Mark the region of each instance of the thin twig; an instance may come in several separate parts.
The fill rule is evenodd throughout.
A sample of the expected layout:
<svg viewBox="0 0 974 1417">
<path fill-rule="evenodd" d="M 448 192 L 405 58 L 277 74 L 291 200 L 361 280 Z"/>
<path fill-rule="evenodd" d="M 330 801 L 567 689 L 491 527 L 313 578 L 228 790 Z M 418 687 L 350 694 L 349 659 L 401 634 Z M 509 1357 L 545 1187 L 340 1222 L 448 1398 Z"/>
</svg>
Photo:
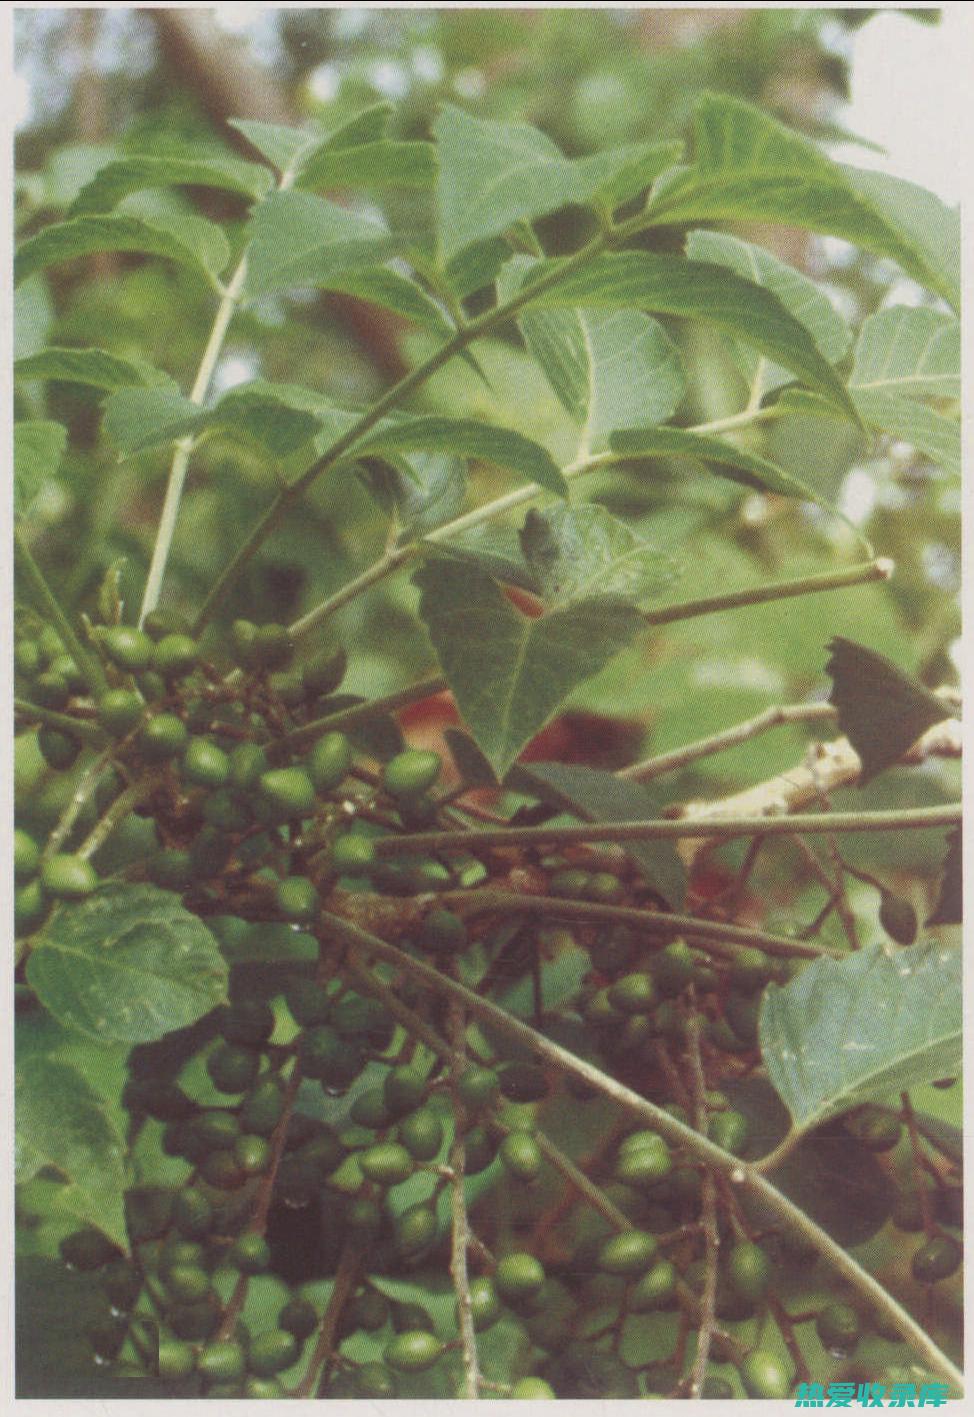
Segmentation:
<svg viewBox="0 0 974 1417">
<path fill-rule="evenodd" d="M 333 1355 L 337 1345 L 342 1314 L 358 1279 L 362 1261 L 362 1247 L 360 1241 L 351 1236 L 343 1247 L 336 1272 L 334 1286 L 324 1313 L 317 1341 L 303 1378 L 292 1395 L 297 1398 L 307 1399 L 311 1397 L 319 1372 Z"/>
<path fill-rule="evenodd" d="M 689 1380 L 688 1395 L 693 1400 L 700 1396 L 708 1364 L 715 1320 L 719 1242 L 716 1208 L 716 1183 L 710 1168 L 704 1170 L 701 1189 L 701 1221 L 705 1246 L 705 1275 L 695 1357 Z M 692 1010 L 686 1026 L 687 1052 L 691 1079 L 694 1122 L 699 1133 L 705 1131 L 707 1123 L 706 1084 L 700 1050 L 700 1018 L 692 997 Z"/>
<path fill-rule="evenodd" d="M 450 1004 L 448 1024 L 451 1048 L 449 1071 L 449 1082 L 454 1114 L 454 1133 L 449 1152 L 451 1199 L 451 1255 L 450 1268 L 455 1292 L 464 1370 L 464 1398 L 476 1401 L 479 1397 L 479 1365 L 468 1270 L 468 1249 L 470 1234 L 465 1195 L 465 1155 L 464 1130 L 466 1123 L 465 1110 L 458 1090 L 465 1063 L 466 1014 L 463 1005 L 454 999 Z"/>
<path fill-rule="evenodd" d="M 141 779 L 120 793 L 93 828 L 75 854 L 81 859 L 86 860 L 95 854 L 113 832 L 145 796 L 148 786 L 146 779 Z"/>
<path fill-rule="evenodd" d="M 32 591 L 90 689 L 98 695 L 108 687 L 106 675 L 98 656 L 83 645 L 68 616 L 47 581 L 31 551 L 21 526 L 15 526 L 15 549 L 28 585 Z"/>
<path fill-rule="evenodd" d="M 615 774 L 619 778 L 645 782 L 662 775 L 680 770 L 701 758 L 708 757 L 748 741 L 776 727 L 796 723 L 836 720 L 836 709 L 829 703 L 814 703 L 772 706 L 752 718 L 683 747 L 659 754 L 623 769 Z"/>
<path fill-rule="evenodd" d="M 13 703 L 15 712 L 21 716 L 70 734 L 93 746 L 100 746 L 105 743 L 106 734 L 95 722 L 76 718 L 68 714 L 49 709 L 15 696 Z"/>
<path fill-rule="evenodd" d="M 111 759 L 113 748 L 107 748 L 91 764 L 82 776 L 58 822 L 49 835 L 42 854 L 45 859 L 57 853 L 71 831 L 78 817 L 95 790 L 100 776 Z"/>
</svg>

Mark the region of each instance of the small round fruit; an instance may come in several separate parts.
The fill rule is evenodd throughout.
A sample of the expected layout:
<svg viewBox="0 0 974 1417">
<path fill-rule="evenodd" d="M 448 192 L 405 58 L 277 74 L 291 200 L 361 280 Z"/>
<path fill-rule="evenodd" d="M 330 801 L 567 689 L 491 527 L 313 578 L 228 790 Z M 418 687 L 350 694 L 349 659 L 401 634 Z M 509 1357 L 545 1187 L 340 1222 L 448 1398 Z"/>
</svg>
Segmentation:
<svg viewBox="0 0 974 1417">
<path fill-rule="evenodd" d="M 312 815 L 315 809 L 315 794 L 313 785 L 307 773 L 302 768 L 293 767 L 272 770 L 262 774 L 258 781 L 257 789 L 263 802 L 274 817 L 284 821 Z"/>
<path fill-rule="evenodd" d="M 414 1258 L 426 1251 L 435 1242 L 437 1231 L 437 1222 L 436 1213 L 432 1206 L 425 1204 L 417 1204 L 407 1208 L 396 1220 L 395 1231 L 397 1248 L 404 1257 Z"/>
<path fill-rule="evenodd" d="M 227 1007 L 220 1018 L 219 1025 L 222 1036 L 229 1043 L 251 1046 L 260 1046 L 269 1039 L 274 1029 L 274 1014 L 269 1004 L 262 1000 L 252 999 L 242 999 Z"/>
<path fill-rule="evenodd" d="M 62 1259 L 70 1267 L 82 1272 L 89 1272 L 103 1267 L 118 1256 L 118 1249 L 102 1232 L 90 1227 L 69 1234 L 61 1242 L 59 1248 Z"/>
<path fill-rule="evenodd" d="M 138 746 L 144 757 L 151 762 L 164 762 L 185 751 L 188 739 L 188 731 L 182 719 L 175 714 L 166 712 L 155 715 L 145 726 L 138 739 Z"/>
<path fill-rule="evenodd" d="M 543 1287 L 545 1280 L 545 1271 L 540 1262 L 530 1253 L 516 1252 L 503 1257 L 499 1262 L 493 1278 L 496 1290 L 502 1299 L 509 1303 L 522 1303 L 534 1297 Z"/>
<path fill-rule="evenodd" d="M 144 630 L 152 642 L 157 642 L 167 635 L 174 634 L 188 634 L 190 627 L 188 619 L 180 612 L 170 609 L 161 609 L 157 608 L 146 615 L 143 624 Z"/>
<path fill-rule="evenodd" d="M 649 1013 L 657 1000 L 652 975 L 645 973 L 631 973 L 610 987 L 608 996 L 611 1006 L 619 1013 L 636 1015 Z"/>
<path fill-rule="evenodd" d="M 271 1161 L 272 1151 L 269 1143 L 266 1138 L 250 1134 L 242 1134 L 234 1144 L 234 1155 L 238 1164 L 247 1175 L 259 1175 L 266 1171 Z"/>
<path fill-rule="evenodd" d="M 398 1386 L 394 1376 L 382 1362 L 365 1362 L 355 1372 L 355 1384 L 358 1395 L 364 1398 L 380 1399 L 398 1397 Z"/>
<path fill-rule="evenodd" d="M 765 1399 L 786 1399 L 791 1395 L 792 1381 L 789 1369 L 783 1361 L 774 1354 L 762 1349 L 755 1349 L 745 1357 L 740 1368 L 740 1376 L 746 1392 L 750 1397 Z"/>
<path fill-rule="evenodd" d="M 198 661 L 198 647 L 195 640 L 185 634 L 166 634 L 154 644 L 151 657 L 151 667 L 167 679 L 176 679 L 189 674 L 195 667 Z"/>
<path fill-rule="evenodd" d="M 285 668 L 293 656 L 294 645 L 290 634 L 284 625 L 272 622 L 257 627 L 251 640 L 248 653 L 248 664 L 266 670 L 277 670 Z"/>
<path fill-rule="evenodd" d="M 186 890 L 192 881 L 191 858 L 188 851 L 177 848 L 167 848 L 158 852 L 147 861 L 146 868 L 147 876 L 152 883 L 163 889 L 179 892 Z"/>
<path fill-rule="evenodd" d="M 160 1338 L 158 1352 L 157 1366 L 158 1376 L 165 1381 L 175 1381 L 186 1378 L 194 1371 L 196 1359 L 195 1351 L 191 1344 L 177 1339 Z"/>
<path fill-rule="evenodd" d="M 73 765 L 81 750 L 81 741 L 72 734 L 45 726 L 38 731 L 37 742 L 39 750 L 46 764 L 56 771 L 65 771 Z"/>
<path fill-rule="evenodd" d="M 347 774 L 352 762 L 352 749 L 348 738 L 339 731 L 326 734 L 316 742 L 306 761 L 306 768 L 317 792 L 325 795 L 338 787 Z"/>
<path fill-rule="evenodd" d="M 305 877 L 293 876 L 280 882 L 275 891 L 275 904 L 279 913 L 288 921 L 303 923 L 315 919 L 320 909 L 321 903 L 319 894 L 312 881 Z"/>
<path fill-rule="evenodd" d="M 396 1333 L 403 1333 L 417 1331 L 423 1331 L 431 1334 L 435 1332 L 435 1325 L 428 1311 L 418 1304 L 409 1302 L 401 1303 L 393 1302 L 391 1306 L 392 1325 Z"/>
<path fill-rule="evenodd" d="M 383 1186 L 391 1186 L 405 1181 L 413 1173 L 414 1161 L 408 1151 L 398 1143 L 387 1142 L 378 1144 L 365 1150 L 359 1157 L 359 1162 L 363 1175 L 368 1179 Z"/>
<path fill-rule="evenodd" d="M 237 1161 L 232 1150 L 219 1150 L 211 1152 L 202 1159 L 199 1168 L 200 1177 L 212 1187 L 222 1190 L 236 1190 L 246 1181 L 246 1174 Z"/>
<path fill-rule="evenodd" d="M 489 1105 L 495 1098 L 499 1090 L 499 1078 L 494 1070 L 477 1066 L 473 1066 L 466 1069 L 460 1077 L 457 1089 L 459 1097 L 464 1106 L 474 1111 Z"/>
<path fill-rule="evenodd" d="M 499 1148 L 499 1154 L 501 1161 L 508 1173 L 520 1180 L 528 1182 L 534 1181 L 540 1174 L 543 1163 L 543 1156 L 537 1141 L 530 1133 L 523 1131 L 512 1131 L 502 1141 Z"/>
<path fill-rule="evenodd" d="M 118 625 L 105 628 L 99 637 L 100 643 L 106 654 L 117 667 L 130 672 L 138 672 L 148 667 L 153 647 L 151 638 L 143 631 L 131 626 Z"/>
<path fill-rule="evenodd" d="M 763 988 L 772 975 L 772 968 L 767 955 L 760 951 L 751 947 L 744 947 L 735 953 L 730 970 L 731 983 L 743 993 L 749 994 Z"/>
<path fill-rule="evenodd" d="M 480 1276 L 471 1280 L 468 1287 L 473 1325 L 476 1332 L 482 1332 L 493 1326 L 502 1315 L 502 1307 L 493 1282 L 489 1276 Z"/>
<path fill-rule="evenodd" d="M 710 1119 L 708 1126 L 709 1139 L 725 1150 L 737 1155 L 742 1155 L 749 1138 L 749 1128 L 747 1120 L 741 1112 L 731 1109 L 715 1113 Z"/>
<path fill-rule="evenodd" d="M 300 1342 L 304 1342 L 318 1328 L 321 1318 L 317 1309 L 309 1300 L 298 1297 L 289 1300 L 281 1309 L 278 1316 L 278 1328 L 290 1333 Z"/>
<path fill-rule="evenodd" d="M 251 1341 L 247 1363 L 250 1372 L 261 1377 L 270 1377 L 292 1365 L 300 1355 L 300 1345 L 293 1333 L 278 1328 L 265 1331 L 255 1336 Z"/>
<path fill-rule="evenodd" d="M 911 1268 L 914 1277 L 919 1283 L 932 1284 L 948 1278 L 956 1272 L 960 1265 L 962 1257 L 961 1245 L 952 1237 L 944 1234 L 935 1236 L 919 1248 L 913 1256 Z"/>
<path fill-rule="evenodd" d="M 673 1264 L 666 1259 L 659 1259 L 644 1273 L 630 1292 L 629 1301 L 630 1312 L 640 1313 L 667 1306 L 675 1295 L 677 1273 Z"/>
<path fill-rule="evenodd" d="M 253 1086 L 259 1072 L 260 1058 L 253 1050 L 224 1042 L 216 1046 L 206 1059 L 206 1069 L 214 1085 L 219 1091 L 231 1094 L 243 1093 Z M 247 1127 L 253 1132 L 254 1127 Z"/>
<path fill-rule="evenodd" d="M 433 786 L 440 774 L 442 763 L 439 754 L 430 750 L 407 749 L 395 756 L 386 763 L 382 775 L 382 785 L 394 797 L 401 800 L 418 798 Z"/>
<path fill-rule="evenodd" d="M 383 1085 L 383 1098 L 390 1115 L 396 1119 L 416 1110 L 422 1102 L 426 1088 L 426 1079 L 412 1068 L 401 1066 L 391 1069 L 386 1075 Z"/>
<path fill-rule="evenodd" d="M 422 1108 L 403 1118 L 398 1127 L 398 1139 L 416 1161 L 430 1161 L 437 1156 L 442 1146 L 444 1134 L 443 1124 L 438 1115 L 429 1109 Z"/>
<path fill-rule="evenodd" d="M 816 1331 L 823 1346 L 827 1349 L 839 1349 L 849 1353 L 855 1346 L 861 1334 L 862 1326 L 859 1314 L 852 1306 L 844 1303 L 834 1303 L 821 1310 L 816 1319 Z"/>
<path fill-rule="evenodd" d="M 14 831 L 14 865 L 15 879 L 19 884 L 29 880 L 36 875 L 40 860 L 40 850 L 35 840 L 25 831 L 19 828 Z"/>
<path fill-rule="evenodd" d="M 611 1237 L 601 1245 L 597 1260 L 598 1268 L 609 1274 L 630 1276 L 644 1273 L 656 1258 L 658 1247 L 655 1237 L 646 1232 L 635 1230 L 625 1230 Z"/>
<path fill-rule="evenodd" d="M 211 1228 L 214 1216 L 213 1208 L 207 1196 L 196 1187 L 186 1187 L 177 1194 L 173 1208 L 173 1223 L 180 1234 L 190 1239 L 197 1240 L 207 1235 Z"/>
<path fill-rule="evenodd" d="M 38 645 L 33 639 L 22 639 L 16 642 L 14 653 L 14 662 L 16 671 L 27 679 L 32 679 L 40 670 L 43 658 Z"/>
<path fill-rule="evenodd" d="M 347 668 L 347 655 L 342 647 L 335 652 L 322 652 L 302 666 L 301 673 L 306 693 L 309 698 L 319 698 L 333 693 L 341 684 Z"/>
<path fill-rule="evenodd" d="M 172 1299 L 182 1302 L 194 1303 L 203 1300 L 209 1293 L 211 1288 L 209 1275 L 202 1269 L 197 1266 L 185 1265 L 177 1265 L 168 1269 L 165 1278 L 166 1288 Z"/>
<path fill-rule="evenodd" d="M 84 898 L 98 887 L 98 875 L 89 862 L 71 854 L 55 854 L 41 866 L 40 875 L 41 886 L 47 895 L 56 899 L 75 900 Z"/>
<path fill-rule="evenodd" d="M 42 922 L 48 912 L 49 904 L 39 881 L 35 880 L 15 890 L 15 929 L 18 936 L 33 929 Z"/>
<path fill-rule="evenodd" d="M 245 1132 L 267 1137 L 271 1135 L 282 1115 L 284 1106 L 284 1089 L 275 1076 L 266 1078 L 257 1084 L 244 1100 L 239 1113 L 241 1125 Z"/>
<path fill-rule="evenodd" d="M 650 966 L 653 977 L 661 993 L 668 995 L 676 995 L 693 980 L 695 965 L 694 956 L 685 941 L 678 939 L 654 955 Z"/>
<path fill-rule="evenodd" d="M 386 1346 L 383 1355 L 384 1362 L 388 1367 L 401 1372 L 422 1372 L 434 1365 L 442 1354 L 444 1345 L 434 1334 L 424 1330 L 415 1330 L 401 1333 Z"/>
<path fill-rule="evenodd" d="M 260 777 L 269 769 L 266 753 L 260 745 L 252 742 L 245 742 L 237 745 L 231 752 L 229 756 L 230 765 L 229 784 L 238 790 L 245 791 L 255 787 Z"/>
<path fill-rule="evenodd" d="M 359 832 L 349 831 L 335 838 L 331 845 L 329 856 L 329 863 L 333 871 L 340 875 L 355 876 L 369 871 L 376 861 L 375 845 L 373 839 Z"/>
<path fill-rule="evenodd" d="M 141 695 L 136 692 L 119 688 L 108 690 L 99 696 L 96 704 L 97 718 L 101 727 L 114 736 L 121 737 L 130 732 L 141 719 L 145 709 L 145 703 Z"/>
<path fill-rule="evenodd" d="M 242 1378 L 245 1370 L 245 1357 L 243 1349 L 239 1343 L 232 1341 L 225 1341 L 206 1345 L 199 1352 L 196 1362 L 197 1371 L 205 1378 L 211 1381 L 230 1382 Z"/>
<path fill-rule="evenodd" d="M 276 1400 L 286 1396 L 285 1390 L 275 1377 L 263 1378 L 250 1375 L 245 1381 L 243 1395 L 246 1399 L 259 1400 Z"/>
<path fill-rule="evenodd" d="M 520 1400 L 543 1400 L 556 1399 L 556 1395 L 550 1384 L 538 1377 L 525 1377 L 516 1382 L 511 1389 L 509 1395 L 511 1399 Z"/>
<path fill-rule="evenodd" d="M 239 1237 L 227 1253 L 226 1261 L 232 1267 L 244 1274 L 251 1275 L 261 1274 L 267 1271 L 271 1262 L 270 1246 L 263 1236 L 255 1232 L 251 1232 Z"/>
<path fill-rule="evenodd" d="M 51 671 L 45 671 L 35 678 L 31 691 L 33 701 L 42 707 L 57 711 L 63 710 L 69 702 L 70 692 L 68 684 L 62 676 Z"/>
<path fill-rule="evenodd" d="M 758 1245 L 748 1242 L 742 1242 L 733 1247 L 727 1259 L 726 1269 L 727 1279 L 734 1290 L 740 1297 L 756 1303 L 764 1296 L 770 1283 L 772 1270 L 771 1262 L 766 1252 Z"/>
<path fill-rule="evenodd" d="M 424 919 L 417 938 L 417 943 L 421 949 L 434 954 L 452 954 L 464 950 L 468 943 L 468 932 L 462 919 L 452 911 L 440 909 L 430 911 Z"/>
<path fill-rule="evenodd" d="M 189 739 L 184 752 L 182 762 L 182 774 L 186 781 L 194 785 L 213 788 L 223 787 L 229 779 L 230 765 L 228 755 L 213 742 L 205 738 L 194 737 Z"/>
<path fill-rule="evenodd" d="M 213 1150 L 232 1149 L 240 1134 L 240 1123 L 234 1112 L 228 1110 L 213 1108 L 199 1113 L 189 1124 L 195 1140 L 199 1142 L 203 1154 Z"/>
<path fill-rule="evenodd" d="M 559 898 L 568 899 L 582 898 L 586 893 L 591 873 L 580 869 L 568 868 L 554 872 L 550 878 L 548 887 L 550 894 Z"/>
<path fill-rule="evenodd" d="M 331 1002 L 326 990 L 312 980 L 299 978 L 292 981 L 285 990 L 285 1001 L 294 1021 L 303 1027 L 311 1027 L 324 1023 L 330 1018 L 332 1010 Z"/>
<path fill-rule="evenodd" d="M 673 1166 L 672 1155 L 664 1139 L 655 1133 L 636 1133 L 619 1151 L 614 1172 L 616 1179 L 626 1184 L 639 1188 L 650 1187 L 665 1179 L 670 1173 Z"/>
</svg>

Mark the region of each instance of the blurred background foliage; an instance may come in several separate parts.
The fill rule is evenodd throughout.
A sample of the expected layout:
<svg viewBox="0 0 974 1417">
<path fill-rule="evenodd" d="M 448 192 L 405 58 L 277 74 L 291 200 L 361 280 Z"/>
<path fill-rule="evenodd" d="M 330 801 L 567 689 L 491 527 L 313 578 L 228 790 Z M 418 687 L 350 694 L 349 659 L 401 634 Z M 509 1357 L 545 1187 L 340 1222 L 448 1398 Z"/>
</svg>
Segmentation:
<svg viewBox="0 0 974 1417">
<path fill-rule="evenodd" d="M 62 215 L 80 186 L 112 156 L 137 150 L 245 151 L 225 120 L 232 116 L 335 127 L 360 108 L 386 98 L 394 104 L 393 136 L 425 136 L 440 101 L 459 103 L 479 115 L 530 120 L 574 156 L 619 142 L 687 135 L 693 102 L 702 89 L 742 95 L 827 145 L 843 140 L 853 33 L 875 13 L 861 8 L 546 9 L 274 8 L 226 5 L 210 9 L 19 9 L 15 14 L 19 77 L 29 92 L 30 114 L 17 133 L 16 223 L 21 236 Z M 583 757 L 603 719 L 627 756 L 686 743 L 777 703 L 825 693 L 825 644 L 837 632 L 887 654 L 934 686 L 954 681 L 958 629 L 959 489 L 941 470 L 904 445 L 863 441 L 849 424 L 797 416 L 751 438 L 841 506 L 898 571 L 892 582 L 684 622 L 649 637 L 577 692 L 554 755 Z M 100 436 L 97 404 L 88 389 L 32 383 L 19 395 L 16 416 L 55 417 L 71 429 L 66 461 L 35 504 L 31 527 L 36 553 L 59 591 L 77 610 L 92 610 L 107 572 L 115 568 L 129 615 L 139 601 L 168 468 L 161 451 L 119 462 Z M 820 570 L 858 557 L 850 531 L 816 509 L 759 495 L 660 462 L 653 477 L 590 479 L 586 489 L 684 565 L 674 599 Z M 95 342 L 119 354 L 147 358 L 189 387 L 212 320 L 214 296 L 191 272 L 114 254 L 75 263 L 27 281 L 17 295 L 17 352 Z M 307 384 L 346 405 L 365 404 L 424 353 L 424 339 L 374 307 L 307 289 L 241 311 L 215 375 L 215 393 L 256 376 Z M 226 606 L 226 617 L 289 621 L 351 578 L 381 551 L 387 529 L 364 485 L 346 476 L 322 482 L 281 527 Z M 163 602 L 191 612 L 274 492 L 274 475 L 258 458 L 213 441 L 194 455 Z M 418 409 L 474 413 L 526 431 L 567 456 L 565 414 L 512 331 L 481 349 L 489 387 L 456 360 L 415 396 Z M 351 654 L 347 690 L 382 695 L 414 680 L 433 666 L 410 581 L 401 576 L 348 605 L 334 627 Z M 890 303 L 927 303 L 931 298 L 888 265 L 836 241 L 778 228 L 739 230 L 812 276 L 852 324 Z M 728 350 L 696 326 L 671 325 L 690 373 L 690 391 L 676 421 L 687 424 L 734 414 L 746 404 L 748 389 Z M 675 798 L 728 793 L 799 762 L 807 737 L 786 729 L 702 762 L 671 784 Z M 856 800 L 867 806 L 947 799 L 957 792 L 955 768 L 940 762 L 885 777 Z M 896 839 L 865 838 L 862 850 L 898 872 L 906 886 L 936 871 L 943 845 L 929 834 Z M 126 203 L 202 211 L 239 239 L 245 209 L 232 195 L 186 191 L 142 194 Z M 394 226 L 421 231 L 431 222 L 421 194 L 383 196 L 385 216 Z M 578 241 L 577 215 L 569 212 L 539 224 L 545 247 L 555 252 Z M 494 489 L 493 474 L 481 468 L 471 483 L 478 501 Z M 901 12 L 901 23 L 937 21 L 936 11 Z M 649 232 L 645 243 L 672 247 L 682 236 Z"/>
</svg>

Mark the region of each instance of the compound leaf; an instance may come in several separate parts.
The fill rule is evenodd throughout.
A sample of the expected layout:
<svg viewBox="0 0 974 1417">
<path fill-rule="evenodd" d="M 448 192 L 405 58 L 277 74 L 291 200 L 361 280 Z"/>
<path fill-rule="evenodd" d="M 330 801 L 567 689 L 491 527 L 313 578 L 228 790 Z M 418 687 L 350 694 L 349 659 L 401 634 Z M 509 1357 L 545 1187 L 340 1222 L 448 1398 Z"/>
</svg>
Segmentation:
<svg viewBox="0 0 974 1417">
<path fill-rule="evenodd" d="M 205 158 L 176 155 L 125 157 L 103 166 L 94 178 L 83 187 L 69 209 L 70 217 L 108 212 L 130 192 L 172 186 L 209 187 L 231 192 L 255 200 L 262 198 L 272 186 L 273 176 L 266 167 L 234 158 Z"/>
<path fill-rule="evenodd" d="M 108 885 L 80 904 L 60 907 L 41 930 L 27 965 L 27 978 L 46 1008 L 65 1026 L 101 1041 L 147 1042 L 192 1023 L 219 1004 L 226 996 L 227 969 L 214 935 L 171 894 L 148 886 Z"/>
<path fill-rule="evenodd" d="M 170 377 L 145 361 L 121 357 L 102 349 L 92 348 L 85 349 L 46 347 L 16 361 L 14 368 L 15 379 L 20 381 L 45 380 L 74 383 L 112 392 L 120 388 L 133 386 L 174 385 Z"/>
<path fill-rule="evenodd" d="M 543 511 L 529 510 L 520 538 L 525 560 L 533 573 L 545 601 L 552 607 L 603 594 L 620 597 L 635 605 L 662 592 L 677 576 L 675 561 L 641 538 L 625 523 L 597 504 L 558 504 Z"/>
<path fill-rule="evenodd" d="M 44 482 L 56 474 L 67 443 L 67 429 L 60 423 L 50 420 L 25 420 L 14 423 L 14 504 L 16 513 L 21 516 L 27 511 Z"/>
<path fill-rule="evenodd" d="M 788 1108 L 795 1130 L 804 1131 L 858 1105 L 957 1073 L 961 1063 L 962 1003 L 959 951 L 933 942 L 888 951 L 881 943 L 863 949 L 844 959 L 818 958 L 785 986 L 768 985 L 758 1021 L 760 1046 L 770 1081 Z"/>
<path fill-rule="evenodd" d="M 246 290 L 251 297 L 295 286 L 326 286 L 329 279 L 349 270 L 382 263 L 395 253 L 396 241 L 382 224 L 310 193 L 294 191 L 272 193 L 253 213 L 247 227 L 249 239 Z"/>
<path fill-rule="evenodd" d="M 22 244 L 15 257 L 14 269 L 16 285 L 38 270 L 99 252 L 124 251 L 160 257 L 197 269 L 209 280 L 221 273 L 228 259 L 229 249 L 219 227 L 201 218 L 184 217 L 182 238 L 158 222 L 151 223 L 134 215 L 111 213 L 78 217 L 48 226 Z"/>
<path fill-rule="evenodd" d="M 945 702 L 883 655 L 842 637 L 836 637 L 828 644 L 831 654 L 825 668 L 834 681 L 829 701 L 837 708 L 839 726 L 846 735 L 862 762 L 859 785 L 864 786 L 883 770 L 895 764 L 926 730 L 950 716 L 950 708 Z"/>
</svg>

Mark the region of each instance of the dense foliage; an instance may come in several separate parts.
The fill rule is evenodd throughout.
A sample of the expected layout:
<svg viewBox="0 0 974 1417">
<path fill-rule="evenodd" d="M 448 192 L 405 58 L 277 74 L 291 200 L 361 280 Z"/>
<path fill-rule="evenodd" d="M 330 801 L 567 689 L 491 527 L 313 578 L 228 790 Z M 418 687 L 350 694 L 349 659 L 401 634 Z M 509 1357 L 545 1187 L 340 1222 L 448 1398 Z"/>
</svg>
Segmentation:
<svg viewBox="0 0 974 1417">
<path fill-rule="evenodd" d="M 238 121 L 247 158 L 212 142 L 117 152 L 65 189 L 24 181 L 17 265 L 16 995 L 20 1389 L 23 1396 L 789 1397 L 798 1382 L 879 1382 L 960 1393 L 960 847 L 951 575 L 960 459 L 957 215 L 921 188 L 832 162 L 818 145 L 742 98 L 703 92 L 688 147 L 625 130 L 614 146 L 570 157 L 540 128 L 441 103 L 427 132 L 406 135 L 385 103 L 363 108 L 329 131 Z M 353 297 L 404 322 L 408 372 L 371 392 L 339 366 L 320 371 L 311 303 L 322 290 Z M 775 227 L 842 238 L 864 275 L 855 300 L 768 249 Z M 848 495 L 857 472 L 877 494 L 871 516 Z"/>
</svg>

